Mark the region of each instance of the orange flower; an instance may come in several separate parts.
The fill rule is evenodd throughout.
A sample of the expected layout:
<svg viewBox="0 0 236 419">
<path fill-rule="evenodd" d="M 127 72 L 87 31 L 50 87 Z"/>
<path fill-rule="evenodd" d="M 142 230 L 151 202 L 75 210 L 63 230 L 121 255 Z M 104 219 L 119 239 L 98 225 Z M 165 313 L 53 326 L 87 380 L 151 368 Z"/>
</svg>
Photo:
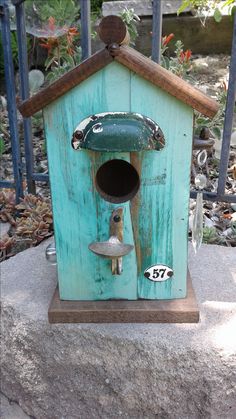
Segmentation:
<svg viewBox="0 0 236 419">
<path fill-rule="evenodd" d="M 165 46 L 174 38 L 174 34 L 172 33 L 167 36 L 163 37 L 162 42 L 163 46 Z"/>
<path fill-rule="evenodd" d="M 51 38 L 41 38 L 42 43 L 38 44 L 49 51 L 47 52 L 49 52 L 54 48 L 58 46 L 58 40 L 55 38 L 49 37 Z"/>
<path fill-rule="evenodd" d="M 51 16 L 50 18 L 49 16 L 48 23 L 48 27 L 50 31 L 54 31 L 55 29 L 55 18 Z"/>
<path fill-rule="evenodd" d="M 186 61 L 189 61 L 191 57 L 192 53 L 192 51 L 188 49 L 188 50 L 185 51 L 185 55 Z"/>
<path fill-rule="evenodd" d="M 74 36 L 78 34 L 78 32 L 76 28 L 75 27 L 71 27 L 68 29 L 68 33 L 70 36 Z"/>
<path fill-rule="evenodd" d="M 179 62 L 182 63 L 188 63 L 190 59 L 192 54 L 191 50 L 186 50 L 185 52 L 181 51 L 179 57 Z"/>
</svg>

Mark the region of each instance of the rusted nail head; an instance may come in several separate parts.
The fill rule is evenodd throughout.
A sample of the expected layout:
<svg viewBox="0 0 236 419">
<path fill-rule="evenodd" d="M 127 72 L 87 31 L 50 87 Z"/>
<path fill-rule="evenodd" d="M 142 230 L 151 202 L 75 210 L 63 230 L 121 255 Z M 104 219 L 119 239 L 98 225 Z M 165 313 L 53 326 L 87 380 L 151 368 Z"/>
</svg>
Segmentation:
<svg viewBox="0 0 236 419">
<path fill-rule="evenodd" d="M 84 134 L 83 131 L 78 130 L 74 132 L 74 137 L 78 140 L 82 140 L 84 138 Z"/>
</svg>

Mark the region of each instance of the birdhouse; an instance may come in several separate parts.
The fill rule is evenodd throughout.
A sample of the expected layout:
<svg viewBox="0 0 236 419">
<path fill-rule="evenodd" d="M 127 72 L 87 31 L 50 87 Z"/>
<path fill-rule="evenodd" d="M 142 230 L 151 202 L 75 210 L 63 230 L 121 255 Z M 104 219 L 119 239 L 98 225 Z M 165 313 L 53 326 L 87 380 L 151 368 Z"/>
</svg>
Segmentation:
<svg viewBox="0 0 236 419">
<path fill-rule="evenodd" d="M 148 301 L 185 299 L 187 291 L 187 261 L 189 193 L 193 130 L 193 113 L 194 109 L 209 117 L 213 117 L 219 108 L 215 102 L 186 82 L 126 45 L 127 35 L 126 28 L 121 19 L 110 15 L 102 20 L 99 29 L 100 38 L 105 44 L 105 48 L 93 55 L 49 86 L 21 104 L 19 108 L 23 116 L 27 117 L 42 109 L 44 118 L 54 222 L 59 291 L 58 298 L 61 302 L 81 301 L 82 307 L 88 308 L 88 302 L 93 302 L 94 322 L 99 308 L 98 300 L 109 312 L 109 305 L 104 306 L 104 300 L 112 304 L 125 304 L 126 299 L 135 308 Z"/>
</svg>

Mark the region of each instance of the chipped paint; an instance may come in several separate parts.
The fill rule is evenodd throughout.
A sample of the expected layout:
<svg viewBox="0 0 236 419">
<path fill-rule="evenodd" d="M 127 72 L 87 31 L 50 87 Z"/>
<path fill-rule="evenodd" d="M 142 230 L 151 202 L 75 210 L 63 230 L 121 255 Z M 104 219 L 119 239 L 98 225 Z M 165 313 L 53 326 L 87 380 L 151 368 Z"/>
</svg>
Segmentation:
<svg viewBox="0 0 236 419">
<path fill-rule="evenodd" d="M 109 112 L 96 114 L 82 120 L 73 133 L 72 145 L 75 150 L 86 149 L 90 149 L 96 151 L 103 151 L 107 152 L 112 151 L 131 151 L 152 150 L 159 151 L 164 147 L 165 143 L 164 135 L 158 124 L 150 118 L 138 113 L 126 112 Z M 75 140 L 80 140 L 79 145 Z M 93 134 L 101 134 L 95 137 Z"/>
</svg>

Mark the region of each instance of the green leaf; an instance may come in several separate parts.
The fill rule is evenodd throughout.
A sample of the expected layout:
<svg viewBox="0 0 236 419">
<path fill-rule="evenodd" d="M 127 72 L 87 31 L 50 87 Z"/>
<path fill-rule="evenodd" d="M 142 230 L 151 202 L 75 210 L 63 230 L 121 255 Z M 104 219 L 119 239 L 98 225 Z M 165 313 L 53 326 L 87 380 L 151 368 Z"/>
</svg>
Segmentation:
<svg viewBox="0 0 236 419">
<path fill-rule="evenodd" d="M 234 3 L 235 0 L 228 0 L 225 2 L 224 3 L 222 7 L 228 6 Z"/>
<path fill-rule="evenodd" d="M 165 69 L 169 70 L 170 66 L 170 62 L 168 57 L 164 56 L 162 56 L 161 60 L 161 64 Z"/>
<path fill-rule="evenodd" d="M 219 23 L 222 19 L 222 15 L 219 9 L 217 8 L 216 7 L 214 14 L 214 18 L 217 23 Z"/>
<path fill-rule="evenodd" d="M 213 126 L 212 131 L 216 139 L 217 138 L 219 140 L 221 140 L 221 131 L 219 127 L 214 127 Z"/>
<path fill-rule="evenodd" d="M 51 59 L 51 57 L 48 57 L 45 61 L 45 68 L 47 71 L 49 67 L 54 63 L 55 59 L 54 55 Z"/>
<path fill-rule="evenodd" d="M 3 138 L 0 138 L 0 156 L 2 156 L 2 155 L 5 151 L 5 144 Z"/>
<path fill-rule="evenodd" d="M 189 0 L 184 0 L 179 8 L 177 12 L 177 16 L 178 15 L 184 11 L 187 7 L 191 6 L 191 1 Z"/>
<path fill-rule="evenodd" d="M 196 119 L 196 123 L 199 125 L 203 125 L 201 126 L 207 125 L 208 121 L 209 123 L 208 119 L 201 117 L 200 117 Z"/>
</svg>

